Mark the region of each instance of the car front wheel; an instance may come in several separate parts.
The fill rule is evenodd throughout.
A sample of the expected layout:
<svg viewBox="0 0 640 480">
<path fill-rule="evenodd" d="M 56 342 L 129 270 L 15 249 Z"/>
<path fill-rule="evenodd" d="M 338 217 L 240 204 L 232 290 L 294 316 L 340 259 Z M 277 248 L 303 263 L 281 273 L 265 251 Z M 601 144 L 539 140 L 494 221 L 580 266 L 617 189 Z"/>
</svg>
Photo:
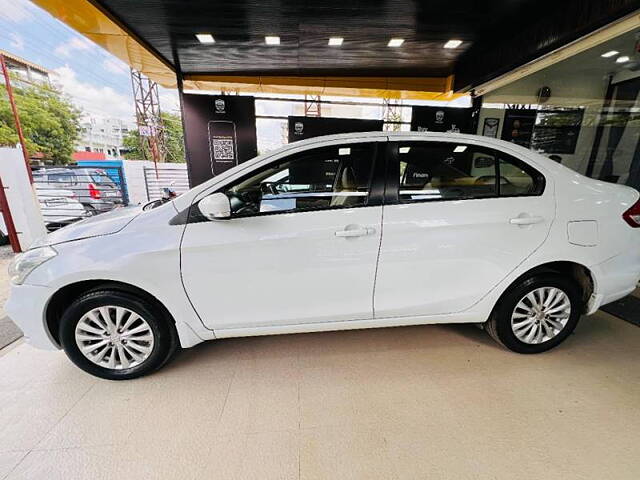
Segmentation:
<svg viewBox="0 0 640 480">
<path fill-rule="evenodd" d="M 177 337 L 171 321 L 164 312 L 155 305 L 134 295 L 120 291 L 98 290 L 87 293 L 75 300 L 63 314 L 60 324 L 60 341 L 67 355 L 77 366 L 91 374 L 105 379 L 118 380 L 131 379 L 151 373 L 165 364 L 171 357 L 177 347 Z"/>
<path fill-rule="evenodd" d="M 558 274 L 549 273 L 537 275 L 524 279 L 512 287 L 500 300 L 490 318 L 485 325 L 485 329 L 496 341 L 513 351 L 520 353 L 538 353 L 546 351 L 558 345 L 566 339 L 576 327 L 583 308 L 579 286 L 571 279 Z"/>
</svg>

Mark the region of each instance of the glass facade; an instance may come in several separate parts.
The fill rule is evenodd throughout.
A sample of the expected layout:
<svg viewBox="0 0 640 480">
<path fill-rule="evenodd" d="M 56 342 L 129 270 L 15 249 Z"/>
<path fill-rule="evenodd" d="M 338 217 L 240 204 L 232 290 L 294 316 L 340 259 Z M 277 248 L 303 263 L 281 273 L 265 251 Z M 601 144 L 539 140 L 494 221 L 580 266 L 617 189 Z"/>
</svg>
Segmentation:
<svg viewBox="0 0 640 480">
<path fill-rule="evenodd" d="M 638 31 L 626 33 L 484 95 L 477 133 L 514 142 L 535 150 L 587 176 L 640 188 L 640 56 L 638 52 Z"/>
</svg>

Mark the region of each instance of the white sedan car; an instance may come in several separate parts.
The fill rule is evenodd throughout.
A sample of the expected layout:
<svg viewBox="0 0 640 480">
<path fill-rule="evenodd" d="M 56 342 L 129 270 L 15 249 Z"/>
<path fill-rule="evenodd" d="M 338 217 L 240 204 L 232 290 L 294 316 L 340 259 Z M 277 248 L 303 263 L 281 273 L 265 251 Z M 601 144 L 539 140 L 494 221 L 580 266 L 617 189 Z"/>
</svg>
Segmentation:
<svg viewBox="0 0 640 480">
<path fill-rule="evenodd" d="M 49 231 L 85 218 L 89 215 L 82 204 L 78 201 L 74 192 L 67 190 L 53 189 L 49 189 L 40 185 L 36 184 L 36 191 L 39 204 L 45 225 Z M 8 231 L 2 215 L 0 215 L 0 246 L 9 243 Z"/>
<path fill-rule="evenodd" d="M 36 183 L 36 191 L 39 204 L 43 219 L 48 230 L 53 230 L 90 216 L 86 209 L 79 201 L 75 193 L 70 190 L 51 188 Z"/>
<path fill-rule="evenodd" d="M 632 292 L 640 277 L 640 194 L 632 188 L 589 179 L 531 151 L 506 142 L 461 134 L 376 132 L 321 137 L 295 143 L 235 167 L 153 210 L 126 209 L 83 221 L 48 235 L 15 260 L 10 269 L 12 288 L 6 311 L 36 347 L 63 349 L 74 363 L 93 375 L 111 379 L 128 379 L 154 371 L 167 362 L 179 345 L 185 348 L 215 338 L 437 323 L 481 323 L 497 342 L 518 353 L 539 353 L 559 345 L 574 329 L 580 317 Z"/>
</svg>

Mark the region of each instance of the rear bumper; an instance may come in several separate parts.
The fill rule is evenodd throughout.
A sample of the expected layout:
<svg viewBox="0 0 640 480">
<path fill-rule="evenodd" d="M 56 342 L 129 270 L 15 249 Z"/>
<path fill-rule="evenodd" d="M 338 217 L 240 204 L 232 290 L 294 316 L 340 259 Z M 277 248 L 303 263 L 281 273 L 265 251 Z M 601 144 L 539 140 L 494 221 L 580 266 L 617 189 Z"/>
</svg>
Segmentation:
<svg viewBox="0 0 640 480">
<path fill-rule="evenodd" d="M 635 290 L 640 280 L 640 249 L 633 249 L 628 252 L 618 255 L 592 267 L 591 270 L 595 277 L 595 290 L 589 303 L 588 310 L 588 314 L 592 313 L 602 306 L 615 301 L 629 294 Z"/>
<path fill-rule="evenodd" d="M 11 285 L 10 295 L 8 300 L 5 305 L 5 310 L 10 319 L 22 330 L 28 343 L 38 348 L 49 350 L 56 350 L 60 348 L 51 337 L 46 324 L 45 313 L 46 307 L 55 290 L 47 287 L 27 285 Z"/>
</svg>

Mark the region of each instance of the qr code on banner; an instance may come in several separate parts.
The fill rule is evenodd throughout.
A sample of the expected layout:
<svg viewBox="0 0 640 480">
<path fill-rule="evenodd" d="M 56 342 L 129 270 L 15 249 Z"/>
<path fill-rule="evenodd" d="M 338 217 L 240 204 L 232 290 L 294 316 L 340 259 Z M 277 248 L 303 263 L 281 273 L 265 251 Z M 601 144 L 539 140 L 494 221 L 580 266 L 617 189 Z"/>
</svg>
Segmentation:
<svg viewBox="0 0 640 480">
<path fill-rule="evenodd" d="M 234 144 L 232 139 L 213 139 L 213 154 L 214 159 L 219 160 L 235 160 L 234 148 Z"/>
</svg>

